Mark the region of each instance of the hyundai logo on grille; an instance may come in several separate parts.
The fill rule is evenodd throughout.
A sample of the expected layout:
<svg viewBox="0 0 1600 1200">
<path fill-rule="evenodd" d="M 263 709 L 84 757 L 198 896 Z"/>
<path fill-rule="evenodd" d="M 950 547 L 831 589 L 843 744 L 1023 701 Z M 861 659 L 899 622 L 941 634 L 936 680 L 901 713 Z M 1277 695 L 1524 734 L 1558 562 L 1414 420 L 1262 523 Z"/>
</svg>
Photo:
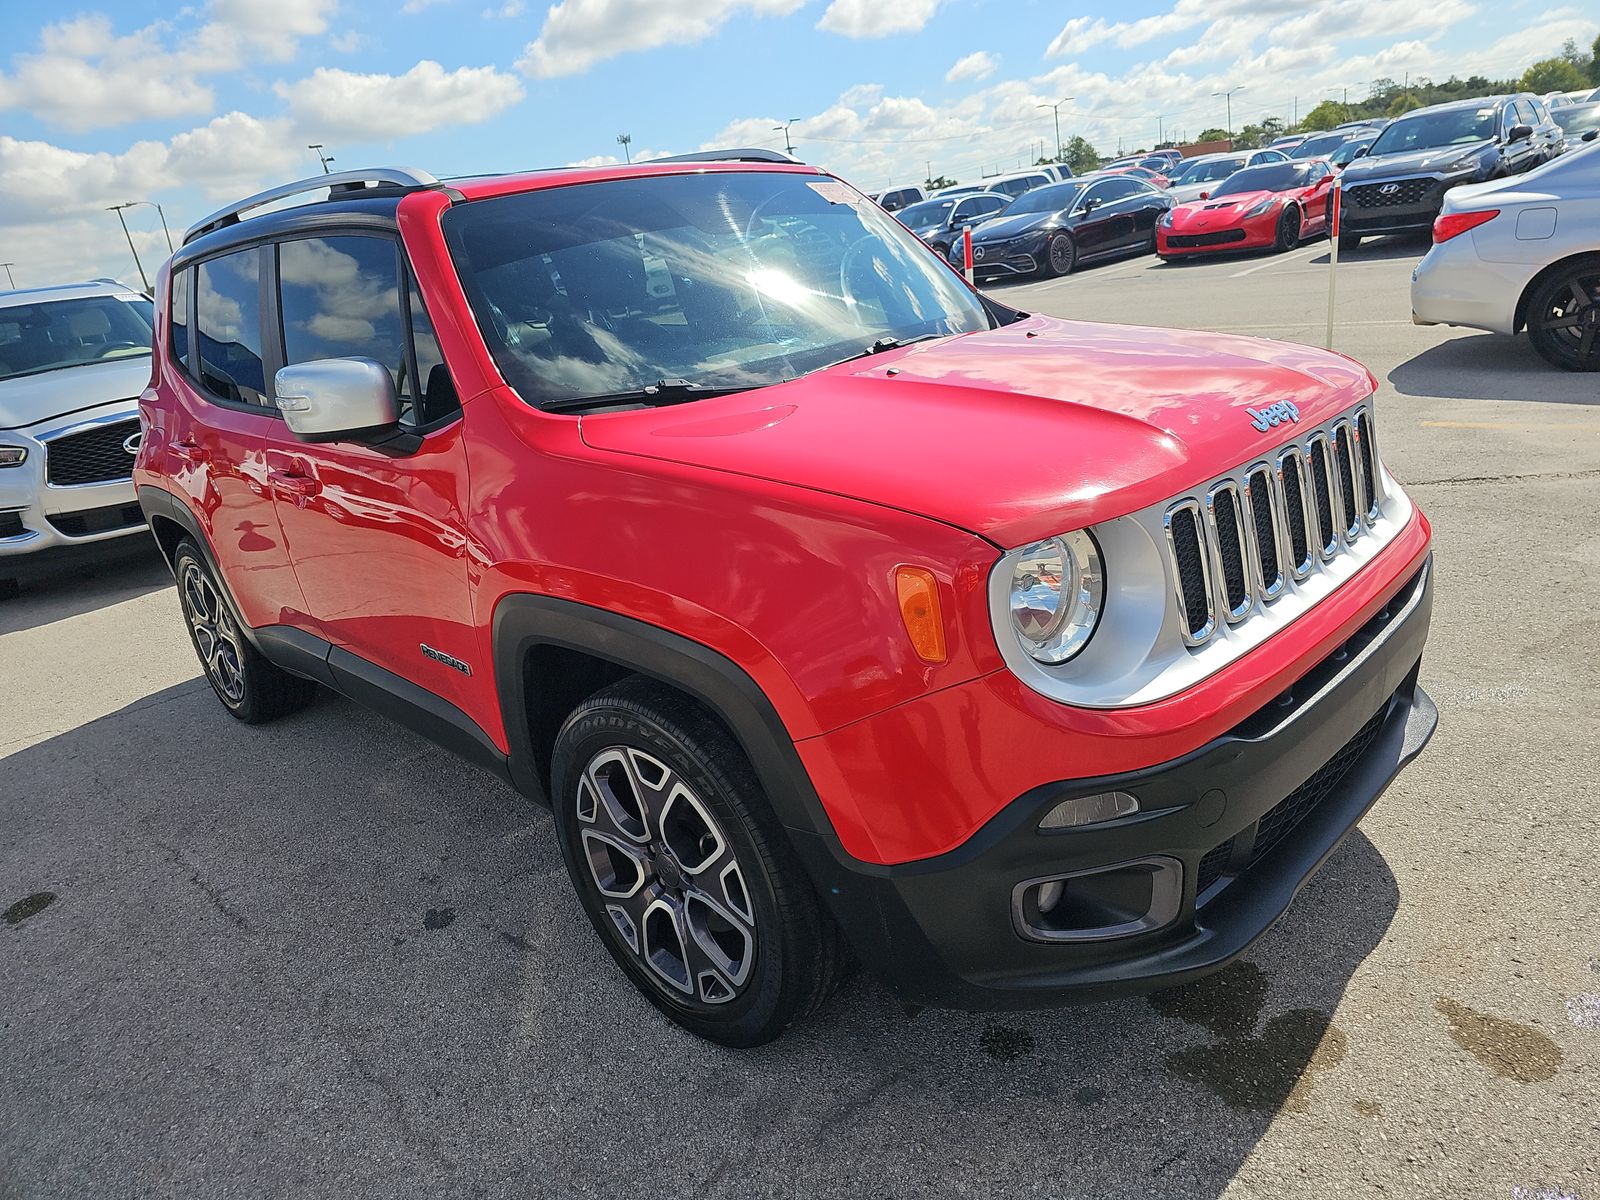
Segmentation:
<svg viewBox="0 0 1600 1200">
<path fill-rule="evenodd" d="M 1255 429 L 1264 432 L 1284 422 L 1298 422 L 1300 414 L 1298 406 L 1288 400 L 1275 403 L 1260 410 L 1246 408 L 1246 412 L 1252 419 L 1252 423 Z"/>
<path fill-rule="evenodd" d="M 125 439 L 122 443 L 122 448 L 129 456 L 136 456 L 142 443 L 142 432 L 136 432 Z"/>
<path fill-rule="evenodd" d="M 1399 192 L 1401 186 L 1397 183 L 1387 183 L 1379 187 L 1378 191 L 1380 195 L 1393 195 Z"/>
</svg>

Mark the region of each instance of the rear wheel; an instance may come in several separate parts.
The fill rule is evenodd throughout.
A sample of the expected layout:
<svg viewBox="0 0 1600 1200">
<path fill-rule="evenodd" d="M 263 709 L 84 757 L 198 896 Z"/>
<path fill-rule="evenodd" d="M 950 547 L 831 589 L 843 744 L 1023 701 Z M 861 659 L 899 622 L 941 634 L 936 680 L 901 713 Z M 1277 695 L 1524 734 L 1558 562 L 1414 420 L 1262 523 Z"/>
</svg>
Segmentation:
<svg viewBox="0 0 1600 1200">
<path fill-rule="evenodd" d="M 1294 204 L 1286 204 L 1277 223 L 1275 249 L 1281 252 L 1293 250 L 1299 243 L 1301 224 L 1300 210 Z"/>
<path fill-rule="evenodd" d="M 180 602 L 193 645 L 211 687 L 231 715 L 248 724 L 264 723 L 305 707 L 317 694 L 314 682 L 289 674 L 264 658 L 243 634 L 227 600 L 193 541 L 186 539 L 180 542 L 173 557 Z"/>
<path fill-rule="evenodd" d="M 1554 365 L 1573 371 L 1600 371 L 1600 256 L 1590 256 L 1578 260 L 1542 284 L 1530 299 L 1527 317 L 1527 334 L 1538 353 Z"/>
<path fill-rule="evenodd" d="M 1358 234 L 1341 232 L 1338 237 L 1338 248 L 1341 253 L 1353 251 L 1359 247 L 1362 241 L 1362 235 Z"/>
<path fill-rule="evenodd" d="M 819 903 L 740 748 L 720 724 L 665 686 L 635 677 L 608 688 L 581 704 L 568 718 L 557 737 L 552 760 L 552 798 L 563 856 L 585 912 L 620 968 L 654 1005 L 686 1030 L 726 1046 L 749 1047 L 772 1040 L 795 1020 L 817 1009 L 834 992 L 846 960 L 838 931 Z"/>
<path fill-rule="evenodd" d="M 1076 246 L 1070 235 L 1063 231 L 1052 235 L 1047 245 L 1045 256 L 1044 274 L 1048 277 L 1059 277 L 1070 273 L 1075 269 L 1077 258 Z"/>
</svg>

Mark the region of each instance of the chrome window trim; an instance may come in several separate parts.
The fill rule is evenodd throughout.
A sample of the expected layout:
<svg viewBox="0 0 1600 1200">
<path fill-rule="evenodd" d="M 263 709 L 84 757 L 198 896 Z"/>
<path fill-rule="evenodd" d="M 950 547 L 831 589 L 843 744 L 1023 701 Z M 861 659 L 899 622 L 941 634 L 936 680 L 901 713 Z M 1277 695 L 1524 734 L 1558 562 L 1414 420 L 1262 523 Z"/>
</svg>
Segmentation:
<svg viewBox="0 0 1600 1200">
<path fill-rule="evenodd" d="M 1180 633 L 1184 642 L 1190 646 L 1197 646 L 1208 640 L 1217 629 L 1217 609 L 1213 593 L 1212 575 L 1200 502 L 1191 497 L 1186 497 L 1168 508 L 1163 516 L 1163 526 L 1166 538 L 1168 561 L 1170 565 L 1173 593 L 1177 601 Z M 1181 511 L 1190 511 L 1197 537 L 1203 592 L 1206 606 L 1207 622 L 1201 629 L 1193 632 L 1189 631 L 1188 604 L 1183 588 L 1172 527 L 1175 515 Z"/>
<path fill-rule="evenodd" d="M 1254 606 L 1255 590 L 1252 584 L 1253 560 L 1245 533 L 1238 485 L 1231 478 L 1220 481 L 1207 490 L 1204 505 L 1206 522 L 1214 568 L 1215 590 L 1217 608 L 1229 624 L 1236 624 L 1244 619 Z M 1228 583 L 1222 558 L 1220 540 L 1221 534 L 1216 515 L 1216 500 L 1224 494 L 1231 495 L 1234 516 L 1233 523 L 1239 546 L 1240 564 L 1244 595 L 1238 606 L 1231 606 L 1228 597 Z"/>
<path fill-rule="evenodd" d="M 1299 446 L 1291 444 L 1278 454 L 1274 463 L 1274 472 L 1277 478 L 1278 492 L 1282 500 L 1286 535 L 1289 531 L 1288 522 L 1295 519 L 1295 515 L 1290 513 L 1284 474 L 1286 467 L 1291 466 L 1295 473 L 1300 499 L 1298 519 L 1307 553 L 1303 561 L 1290 561 L 1288 571 L 1296 582 L 1304 581 L 1315 567 L 1317 554 L 1317 536 L 1315 528 L 1314 498 L 1309 491 L 1309 481 L 1306 461 Z M 1291 540 L 1287 551 L 1293 553 Z"/>
</svg>

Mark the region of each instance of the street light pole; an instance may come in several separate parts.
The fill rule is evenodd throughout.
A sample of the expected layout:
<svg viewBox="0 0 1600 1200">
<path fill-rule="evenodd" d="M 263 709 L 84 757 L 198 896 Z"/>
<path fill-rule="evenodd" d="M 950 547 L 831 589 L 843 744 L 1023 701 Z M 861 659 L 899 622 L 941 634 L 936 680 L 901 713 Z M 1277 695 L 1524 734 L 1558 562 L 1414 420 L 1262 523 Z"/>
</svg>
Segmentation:
<svg viewBox="0 0 1600 1200">
<path fill-rule="evenodd" d="M 631 134 L 624 133 L 617 135 L 616 142 L 624 148 L 626 162 L 631 165 Z"/>
<path fill-rule="evenodd" d="M 793 158 L 794 150 L 790 134 L 790 128 L 793 124 L 798 122 L 801 118 L 793 118 L 773 127 L 775 131 L 782 131 L 785 136 L 786 153 Z"/>
<path fill-rule="evenodd" d="M 308 148 L 313 150 L 318 157 L 325 174 L 329 174 L 329 163 L 335 161 L 333 157 L 323 154 L 323 144 L 308 144 Z"/>
<path fill-rule="evenodd" d="M 146 293 L 149 293 L 151 289 L 126 223 L 123 210 L 128 207 L 132 207 L 131 203 L 108 206 L 107 210 L 116 212 L 132 253 Z"/>
<path fill-rule="evenodd" d="M 14 280 L 11 269 L 16 264 L 13 262 L 0 263 L 7 271 L 8 286 L 11 290 L 15 288 Z"/>
<path fill-rule="evenodd" d="M 174 251 L 174 247 L 161 205 L 157 202 L 147 201 L 128 202 L 128 206 L 143 205 L 155 207 L 158 213 L 170 254 Z"/>
<path fill-rule="evenodd" d="M 1075 99 L 1075 95 L 1062 98 L 1053 104 L 1045 103 L 1036 105 L 1037 108 L 1046 109 L 1051 109 L 1054 115 L 1054 121 L 1057 150 L 1056 158 L 1058 162 L 1063 156 L 1063 148 L 1059 120 L 1059 108 L 1064 104 Z"/>
<path fill-rule="evenodd" d="M 1245 90 L 1247 85 L 1238 85 L 1225 91 L 1213 93 L 1213 97 L 1221 96 L 1225 98 L 1227 118 L 1227 131 L 1230 144 L 1234 138 L 1231 117 L 1231 97 L 1236 91 Z"/>
</svg>

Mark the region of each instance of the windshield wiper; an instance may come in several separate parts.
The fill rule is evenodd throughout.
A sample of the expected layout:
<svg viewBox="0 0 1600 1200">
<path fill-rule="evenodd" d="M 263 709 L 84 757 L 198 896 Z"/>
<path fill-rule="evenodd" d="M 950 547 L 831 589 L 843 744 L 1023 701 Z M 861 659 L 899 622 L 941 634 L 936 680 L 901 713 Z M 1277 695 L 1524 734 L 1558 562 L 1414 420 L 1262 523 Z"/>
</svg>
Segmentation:
<svg viewBox="0 0 1600 1200">
<path fill-rule="evenodd" d="M 741 385 L 723 386 L 700 384 L 683 379 L 663 379 L 640 388 L 602 395 L 560 398 L 541 405 L 544 411 L 559 412 L 633 404 L 643 404 L 653 406 L 729 395 L 748 390 L 757 385 Z"/>
<path fill-rule="evenodd" d="M 855 361 L 881 353 L 921 342 L 943 338 L 946 334 L 931 332 L 903 339 L 890 336 L 880 337 L 865 349 L 829 364 L 823 369 Z"/>
</svg>

